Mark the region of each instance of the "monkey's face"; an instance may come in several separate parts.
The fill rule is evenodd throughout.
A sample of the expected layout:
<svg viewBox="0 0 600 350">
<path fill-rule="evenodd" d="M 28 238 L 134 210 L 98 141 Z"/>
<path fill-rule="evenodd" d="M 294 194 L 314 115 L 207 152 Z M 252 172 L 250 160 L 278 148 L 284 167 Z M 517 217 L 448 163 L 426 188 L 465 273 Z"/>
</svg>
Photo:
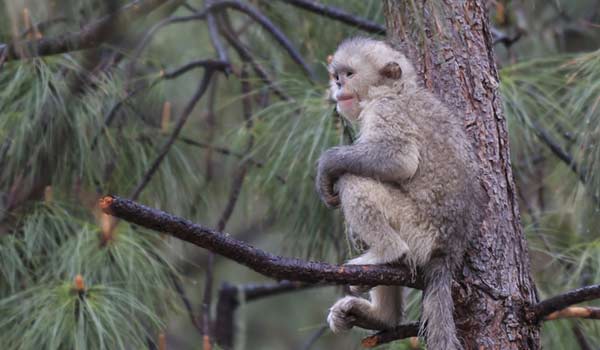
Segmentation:
<svg viewBox="0 0 600 350">
<path fill-rule="evenodd" d="M 354 38 L 343 42 L 332 57 L 328 58 L 330 78 L 330 96 L 336 103 L 336 110 L 345 117 L 351 120 L 358 119 L 363 108 L 361 102 L 369 101 L 369 90 L 374 87 L 385 85 L 391 86 L 395 82 L 401 79 L 402 73 L 401 64 L 409 65 L 403 55 L 383 42 L 367 39 Z"/>
<path fill-rule="evenodd" d="M 367 100 L 369 87 L 377 85 L 379 80 L 377 73 L 370 65 L 350 64 L 346 64 L 339 63 L 331 66 L 331 80 L 330 84 L 331 88 L 331 96 L 336 102 L 336 110 L 345 117 L 352 120 L 356 120 L 362 111 L 361 102 Z"/>
</svg>

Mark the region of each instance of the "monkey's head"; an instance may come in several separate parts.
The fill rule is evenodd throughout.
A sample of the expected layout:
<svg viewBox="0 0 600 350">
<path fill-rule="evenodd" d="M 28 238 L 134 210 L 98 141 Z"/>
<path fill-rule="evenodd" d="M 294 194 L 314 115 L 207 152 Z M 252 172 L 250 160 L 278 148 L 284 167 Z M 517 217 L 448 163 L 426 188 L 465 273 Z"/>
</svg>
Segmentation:
<svg viewBox="0 0 600 350">
<path fill-rule="evenodd" d="M 344 40 L 330 59 L 328 68 L 330 75 L 330 96 L 337 102 L 336 110 L 345 117 L 353 120 L 357 119 L 362 109 L 362 105 L 371 98 L 374 88 L 384 86 L 392 88 L 400 82 L 416 82 L 416 75 L 413 67 L 404 55 L 385 42 L 363 37 L 357 37 Z"/>
</svg>

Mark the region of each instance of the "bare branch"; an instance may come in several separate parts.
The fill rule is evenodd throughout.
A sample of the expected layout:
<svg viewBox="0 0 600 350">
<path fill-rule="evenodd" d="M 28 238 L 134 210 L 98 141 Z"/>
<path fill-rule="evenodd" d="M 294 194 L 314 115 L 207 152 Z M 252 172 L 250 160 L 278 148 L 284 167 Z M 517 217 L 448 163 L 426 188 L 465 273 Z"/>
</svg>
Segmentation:
<svg viewBox="0 0 600 350">
<path fill-rule="evenodd" d="M 0 45 L 0 55 L 3 59 L 8 61 L 18 59 L 52 55 L 68 52 L 82 50 L 96 47 L 112 38 L 114 33 L 113 29 L 117 26 L 127 27 L 136 20 L 143 17 L 168 1 L 169 0 L 137 0 L 123 7 L 118 11 L 112 14 L 106 16 L 84 27 L 81 31 L 70 34 L 66 34 L 53 38 L 44 38 L 36 40 L 28 40 L 18 41 L 13 43 Z"/>
<path fill-rule="evenodd" d="M 193 69 L 200 68 L 225 71 L 230 64 L 226 61 L 222 60 L 208 59 L 200 59 L 202 60 L 193 61 L 186 64 L 169 72 L 165 72 L 162 77 L 165 79 L 174 79 L 187 72 Z"/>
<path fill-rule="evenodd" d="M 586 336 L 582 329 L 576 323 L 572 328 L 573 332 L 581 350 L 591 350 L 593 349 Z"/>
<path fill-rule="evenodd" d="M 220 0 L 207 5 L 204 10 L 193 15 L 167 18 L 161 21 L 152 27 L 138 45 L 132 57 L 132 61 L 128 70 L 131 72 L 134 65 L 144 49 L 158 30 L 167 25 L 198 20 L 205 20 L 209 13 L 218 11 L 219 9 L 231 8 L 247 15 L 258 23 L 275 38 L 278 43 L 285 49 L 288 54 L 304 71 L 311 79 L 314 79 L 314 73 L 291 42 L 280 29 L 276 26 L 265 16 L 259 11 L 250 5 L 236 0 Z"/>
<path fill-rule="evenodd" d="M 239 296 L 242 295 L 243 299 L 248 302 L 288 292 L 297 291 L 322 285 L 298 283 L 300 282 L 281 281 L 283 282 L 256 285 L 254 284 L 239 286 L 232 285 L 227 282 L 223 283 L 219 291 L 219 296 L 217 306 L 216 334 L 216 339 L 219 346 L 226 350 L 232 349 L 234 344 L 234 315 L 236 310 L 240 303 Z"/>
<path fill-rule="evenodd" d="M 423 284 L 420 278 L 412 274 L 410 268 L 404 265 L 334 265 L 322 262 L 309 262 L 299 259 L 277 256 L 266 252 L 233 238 L 226 234 L 172 215 L 162 211 L 145 206 L 130 200 L 113 196 L 105 196 L 100 201 L 100 206 L 104 212 L 149 229 L 169 234 L 175 237 L 214 252 L 235 261 L 252 269 L 257 272 L 274 279 L 298 281 L 309 283 L 324 283 L 366 285 L 400 285 L 421 289 Z"/>
<path fill-rule="evenodd" d="M 238 200 L 248 168 L 248 161 L 244 159 L 234 175 L 228 201 L 218 221 L 217 228 L 218 231 L 223 231 L 232 215 Z M 212 300 L 212 289 L 215 257 L 213 252 L 209 252 L 207 264 L 202 312 L 204 324 L 204 340 L 205 344 L 213 344 L 213 333 L 210 327 L 211 323 L 210 308 Z M 251 130 L 253 124 L 251 118 L 252 114 L 251 107 L 251 102 L 249 94 L 251 89 L 245 68 L 246 67 L 242 67 L 242 71 L 240 76 L 242 97 L 243 113 L 244 119 L 246 123 L 246 129 Z M 251 131 L 247 144 L 245 152 L 247 155 L 253 146 L 254 140 Z"/>
<path fill-rule="evenodd" d="M 217 316 L 215 322 L 215 339 L 218 345 L 225 350 L 232 349 L 234 344 L 235 326 L 234 314 L 239 305 L 238 294 L 238 288 L 234 285 L 225 282 L 220 286 L 219 295 L 216 308 L 216 312 Z"/>
<path fill-rule="evenodd" d="M 154 175 L 181 131 L 191 113 L 198 102 L 205 92 L 208 86 L 214 70 L 212 69 L 207 69 L 201 82 L 198 88 L 182 112 L 178 120 L 170 137 L 162 147 L 157 157 L 146 172 L 141 180 L 132 193 L 131 198 L 136 200 L 138 197 Z"/>
<path fill-rule="evenodd" d="M 228 62 L 210 59 L 203 59 L 201 60 L 193 61 L 169 72 L 166 72 L 157 79 L 149 83 L 149 85 L 143 85 L 127 93 L 126 96 L 114 104 L 105 117 L 102 129 L 94 137 L 91 143 L 91 149 L 93 150 L 97 145 L 98 139 L 112 123 L 117 114 L 120 109 L 127 101 L 141 92 L 156 85 L 161 79 L 175 79 L 193 69 L 200 68 L 215 70 L 224 70 L 228 67 Z"/>
<path fill-rule="evenodd" d="M 303 346 L 301 350 L 310 350 L 312 347 L 318 340 L 329 328 L 330 327 L 326 324 L 325 324 L 315 331 L 306 342 Z"/>
<path fill-rule="evenodd" d="M 209 32 L 210 39 L 220 60 L 230 62 L 229 56 L 227 51 L 223 44 L 219 35 L 219 31 L 217 27 L 217 23 L 214 13 L 209 12 L 207 16 L 207 24 Z M 205 3 L 206 6 L 210 6 L 215 0 L 206 0 Z"/>
<path fill-rule="evenodd" d="M 182 285 L 176 277 L 172 277 L 173 284 L 177 293 L 181 299 L 193 325 L 199 332 L 201 335 L 203 330 L 202 325 L 195 316 L 192 305 L 184 290 Z"/>
<path fill-rule="evenodd" d="M 596 307 L 586 307 L 588 306 L 580 307 L 576 306 L 572 306 L 561 310 L 553 312 L 545 317 L 543 321 L 548 321 L 566 318 L 579 318 L 596 319 L 600 319 L 600 308 Z"/>
<path fill-rule="evenodd" d="M 264 67 L 258 63 L 249 50 L 238 40 L 236 35 L 234 35 L 230 22 L 225 13 L 218 17 L 219 28 L 225 38 L 237 53 L 241 60 L 250 64 L 258 77 L 280 98 L 285 101 L 293 101 L 293 98 L 288 95 L 288 94 L 275 84 Z"/>
<path fill-rule="evenodd" d="M 284 2 L 297 7 L 341 22 L 358 28 L 367 32 L 384 35 L 386 34 L 386 30 L 384 26 L 366 19 L 356 16 L 336 7 L 324 5 L 315 1 L 307 0 L 281 0 Z"/>
<path fill-rule="evenodd" d="M 532 314 L 530 317 L 533 321 L 539 321 L 544 319 L 553 313 L 564 309 L 574 304 L 575 304 L 600 298 L 600 284 L 575 289 L 545 300 L 531 307 L 530 310 Z"/>
<path fill-rule="evenodd" d="M 551 150 L 553 154 L 566 164 L 579 179 L 583 185 L 587 185 L 587 169 L 584 167 L 579 165 L 573 157 L 565 150 L 559 144 L 543 127 L 532 121 L 531 126 L 534 132 L 547 147 Z M 600 205 L 600 197 L 590 191 L 585 191 L 589 194 L 596 205 Z"/>
<path fill-rule="evenodd" d="M 409 322 L 411 323 L 402 324 L 394 328 L 394 329 L 382 331 L 375 334 L 367 337 L 362 340 L 362 345 L 367 348 L 371 348 L 387 343 L 397 340 L 402 339 L 418 336 L 419 328 L 419 322 Z"/>
<path fill-rule="evenodd" d="M 179 137 L 178 140 L 186 144 L 193 146 L 207 149 L 224 155 L 231 156 L 239 158 L 243 158 L 247 160 L 251 164 L 259 168 L 263 168 L 265 165 L 264 161 L 257 160 L 241 153 L 232 150 L 228 148 L 212 145 L 208 143 L 197 141 L 187 138 L 183 137 Z M 287 180 L 282 175 L 276 174 L 275 177 L 280 183 L 285 184 Z"/>
</svg>

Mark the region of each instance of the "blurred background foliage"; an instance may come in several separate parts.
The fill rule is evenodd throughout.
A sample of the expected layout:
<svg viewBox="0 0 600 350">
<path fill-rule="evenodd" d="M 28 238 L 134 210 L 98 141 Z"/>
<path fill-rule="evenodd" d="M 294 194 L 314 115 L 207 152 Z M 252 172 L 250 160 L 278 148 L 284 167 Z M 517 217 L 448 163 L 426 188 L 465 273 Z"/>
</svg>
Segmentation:
<svg viewBox="0 0 600 350">
<path fill-rule="evenodd" d="M 116 28 L 117 36 L 98 48 L 33 59 L 0 62 L 0 336 L 5 349 L 76 349 L 157 348 L 165 337 L 169 349 L 199 348 L 203 338 L 190 320 L 184 299 L 199 320 L 208 258 L 205 251 L 101 215 L 95 203 L 105 193 L 130 196 L 173 131 L 175 123 L 202 76 L 202 68 L 169 80 L 163 75 L 192 61 L 217 57 L 204 20 L 166 26 L 158 31 L 136 61 L 131 56 L 149 28 L 164 17 L 189 15 L 205 6 L 201 0 L 172 1 L 124 28 Z M 141 202 L 216 228 L 242 165 L 248 166 L 239 197 L 225 232 L 272 252 L 339 263 L 353 253 L 339 215 L 320 204 L 313 190 L 314 164 L 323 149 L 348 141 L 342 124 L 324 95 L 327 85 L 326 58 L 343 38 L 362 33 L 356 28 L 301 10 L 279 1 L 253 0 L 243 2 L 259 10 L 287 35 L 316 75 L 312 81 L 260 25 L 239 12 L 227 11 L 234 36 L 273 80 L 270 88 L 225 40 L 233 69 L 227 78 L 218 72 L 154 176 L 140 195 Z M 600 19 L 600 5 L 597 0 L 509 1 L 491 1 L 490 17 L 494 31 L 504 107 L 510 130 L 512 162 L 537 285 L 542 298 L 564 290 L 600 281 Z M 236 349 L 300 349 L 321 332 L 312 349 L 360 349 L 360 331 L 339 338 L 323 331 L 326 309 L 342 290 L 324 286 L 249 302 L 241 300 L 236 315 Z M 128 2 L 89 0 L 4 0 L 0 10 L 0 43 L 51 37 L 75 32 Z M 542 336 L 546 349 L 575 349 L 581 347 L 581 333 L 592 348 L 600 348 L 599 323 L 585 320 L 546 322 Z M 239 285 L 269 281 L 245 268 L 217 256 L 212 294 L 217 295 L 222 282 Z M 321 1 L 378 23 L 384 24 L 381 1 Z M 418 294 L 410 291 L 409 317 L 418 317 Z M 419 348 L 408 340 L 389 345 L 390 349 Z M 242 70 L 248 73 L 246 91 L 240 85 Z"/>
</svg>

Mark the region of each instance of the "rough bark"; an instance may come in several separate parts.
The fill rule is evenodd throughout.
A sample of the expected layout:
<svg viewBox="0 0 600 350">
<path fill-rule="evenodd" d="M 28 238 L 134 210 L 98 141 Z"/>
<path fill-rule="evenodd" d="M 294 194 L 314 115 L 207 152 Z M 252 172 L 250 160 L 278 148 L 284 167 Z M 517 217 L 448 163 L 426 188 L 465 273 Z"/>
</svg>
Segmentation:
<svg viewBox="0 0 600 350">
<path fill-rule="evenodd" d="M 481 174 L 480 180 L 490 199 L 487 206 L 482 208 L 486 218 L 478 235 L 473 238 L 466 254 L 464 267 L 456 276 L 453 291 L 457 328 L 466 349 L 536 349 L 540 347 L 538 325 L 527 320 L 526 307 L 537 302 L 536 290 L 530 274 L 530 265 L 526 242 L 523 235 L 509 155 L 507 126 L 501 106 L 498 88 L 498 77 L 486 10 L 482 1 L 475 0 L 415 1 L 386 0 L 385 5 L 388 38 L 402 47 L 415 64 L 426 87 L 438 95 L 463 121 L 468 134 L 476 148 Z"/>
</svg>

